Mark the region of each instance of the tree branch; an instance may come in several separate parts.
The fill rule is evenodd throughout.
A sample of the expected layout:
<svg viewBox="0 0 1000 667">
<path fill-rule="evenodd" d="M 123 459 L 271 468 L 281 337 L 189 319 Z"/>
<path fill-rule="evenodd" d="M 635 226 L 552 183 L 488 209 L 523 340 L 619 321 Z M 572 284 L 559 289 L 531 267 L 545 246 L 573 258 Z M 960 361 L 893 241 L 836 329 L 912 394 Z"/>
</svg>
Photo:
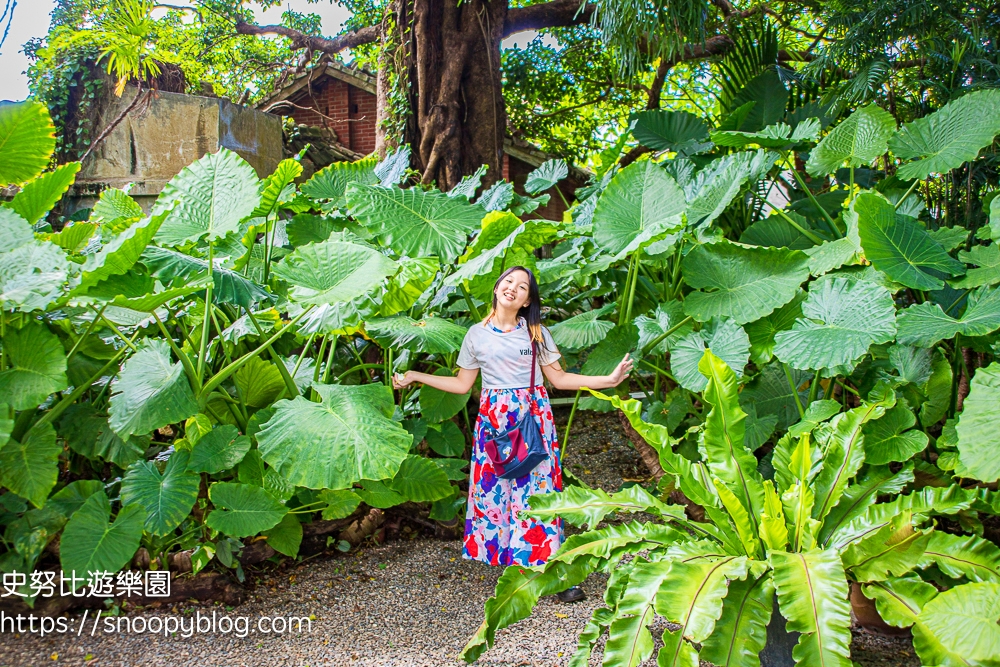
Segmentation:
<svg viewBox="0 0 1000 667">
<path fill-rule="evenodd" d="M 244 35 L 264 35 L 275 34 L 284 36 L 292 40 L 292 48 L 305 48 L 316 51 L 332 54 L 364 44 L 372 43 L 378 40 L 378 26 L 368 26 L 341 34 L 332 39 L 307 35 L 297 30 L 278 25 L 271 25 L 259 26 L 240 21 L 236 25 L 236 33 Z"/>
<path fill-rule="evenodd" d="M 552 1 L 525 7 L 512 8 L 508 11 L 503 33 L 504 37 L 520 32 L 530 30 L 537 30 L 554 27 L 565 27 L 589 22 L 596 6 L 583 0 L 550 0 Z"/>
</svg>

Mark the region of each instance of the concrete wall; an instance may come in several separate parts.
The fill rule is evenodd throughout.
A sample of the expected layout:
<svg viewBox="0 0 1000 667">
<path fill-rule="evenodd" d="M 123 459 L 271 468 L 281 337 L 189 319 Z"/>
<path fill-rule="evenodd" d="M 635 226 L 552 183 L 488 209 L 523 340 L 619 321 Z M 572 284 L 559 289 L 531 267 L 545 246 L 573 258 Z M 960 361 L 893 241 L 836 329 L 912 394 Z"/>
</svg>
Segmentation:
<svg viewBox="0 0 1000 667">
<path fill-rule="evenodd" d="M 72 210 L 91 206 L 101 191 L 108 187 L 121 188 L 129 183 L 133 184 L 130 194 L 147 209 L 166 183 L 182 169 L 207 153 L 213 153 L 224 147 L 236 152 L 249 162 L 261 177 L 269 175 L 283 158 L 282 131 L 280 118 L 220 99 L 157 91 L 148 101 L 140 101 L 84 163 L 70 194 Z M 99 115 L 97 126 L 104 128 L 129 105 L 136 95 L 136 88 L 129 86 L 120 98 L 115 98 Z"/>
</svg>

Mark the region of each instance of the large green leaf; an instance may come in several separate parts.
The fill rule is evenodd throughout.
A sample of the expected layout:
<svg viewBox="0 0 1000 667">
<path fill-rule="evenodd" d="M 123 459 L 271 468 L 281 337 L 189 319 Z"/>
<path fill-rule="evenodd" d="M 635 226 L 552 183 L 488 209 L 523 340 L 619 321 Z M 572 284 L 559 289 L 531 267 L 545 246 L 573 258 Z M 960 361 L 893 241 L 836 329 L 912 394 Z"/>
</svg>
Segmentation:
<svg viewBox="0 0 1000 667">
<path fill-rule="evenodd" d="M 432 502 L 452 495 L 453 489 L 444 471 L 430 459 L 416 455 L 408 455 L 402 462 L 397 473 L 388 483 L 390 488 L 405 496 L 408 500 L 416 502 Z"/>
<path fill-rule="evenodd" d="M 723 612 L 723 598 L 727 595 L 729 581 L 746 577 L 748 573 L 748 563 L 745 557 L 731 557 L 715 560 L 700 559 L 688 561 L 676 560 L 671 565 L 669 573 L 656 593 L 655 610 L 668 621 L 681 626 L 677 631 L 666 629 L 663 635 L 664 646 L 658 654 L 657 664 L 662 667 L 683 667 L 699 664 L 699 655 L 692 643 L 702 644 L 713 634 L 716 624 Z"/>
<path fill-rule="evenodd" d="M 69 520 L 61 536 L 60 545 L 60 561 L 62 570 L 67 576 L 75 572 L 82 581 L 72 583 L 77 587 L 84 584 L 89 573 L 98 571 L 114 573 L 126 566 L 132 558 L 139 546 L 143 530 L 144 509 L 136 504 L 122 506 L 113 522 L 109 524 L 111 513 L 111 505 L 104 491 L 91 495 Z"/>
<path fill-rule="evenodd" d="M 267 543 L 278 552 L 293 558 L 297 557 L 303 534 L 303 526 L 295 514 L 286 514 L 276 526 L 263 532 L 267 539 Z"/>
<path fill-rule="evenodd" d="M 974 535 L 966 536 L 947 533 L 936 530 L 931 533 L 920 564 L 922 568 L 935 565 L 945 574 L 956 579 L 965 577 L 974 582 L 983 582 L 1000 583 L 1000 547 L 985 539 Z"/>
<path fill-rule="evenodd" d="M 807 666 L 822 665 L 829 667 L 850 667 L 851 621 L 847 582 L 840 556 L 833 550 L 802 553 L 770 552 L 769 560 L 773 569 L 773 578 L 781 613 L 786 619 L 786 630 L 802 633 L 793 651 L 793 657 L 797 665 Z"/>
<path fill-rule="evenodd" d="M 368 506 L 380 509 L 385 509 L 399 505 L 407 501 L 407 497 L 400 493 L 388 487 L 384 482 L 380 481 L 365 480 L 361 482 L 361 488 L 354 491 Z"/>
<path fill-rule="evenodd" d="M 972 478 L 987 482 L 993 482 L 1000 478 L 1000 432 L 997 428 L 997 407 L 1000 403 L 1000 362 L 994 362 L 987 367 L 978 369 L 972 378 L 969 395 L 965 399 L 956 429 L 958 437 L 959 461 L 955 471 L 959 476 Z"/>
<path fill-rule="evenodd" d="M 935 587 L 913 576 L 863 584 L 862 591 L 870 599 L 874 599 L 879 614 L 890 626 L 902 628 L 911 626 L 916 620 L 923 606 L 939 592 Z"/>
<path fill-rule="evenodd" d="M 1000 129 L 1000 90 L 983 90 L 970 93 L 950 102 L 937 111 L 905 125 L 889 140 L 889 147 L 895 156 L 902 159 L 916 160 L 898 167 L 897 177 L 904 180 L 923 179 L 933 173 L 945 173 L 976 157 L 980 149 L 991 144 Z"/>
<path fill-rule="evenodd" d="M 944 667 L 991 667 L 997 664 L 997 658 L 1000 654 L 1000 583 L 970 583 L 942 592 L 924 605 L 913 627 L 913 645 L 923 664 Z"/>
<path fill-rule="evenodd" d="M 740 325 L 760 319 L 787 303 L 795 296 L 801 283 L 809 277 L 808 257 L 799 251 L 772 248 L 750 247 L 723 241 L 718 243 L 700 245 L 687 254 L 682 261 L 682 269 L 685 281 L 694 288 L 702 290 L 690 293 L 685 299 L 685 313 L 703 322 L 715 317 L 728 316 Z"/>
<path fill-rule="evenodd" d="M 746 229 L 739 238 L 741 244 L 798 250 L 804 250 L 814 247 L 816 243 L 787 221 L 783 216 L 773 212 L 769 217 L 759 220 Z M 811 224 L 803 216 L 787 210 L 784 214 L 791 218 L 803 229 L 817 236 L 811 229 Z"/>
<path fill-rule="evenodd" d="M 686 206 L 684 194 L 673 178 L 660 166 L 648 160 L 633 163 L 618 173 L 600 196 L 593 218 L 595 243 L 605 252 L 612 255 L 626 254 L 646 245 L 660 236 L 678 229 L 682 223 L 681 215 Z"/>
<path fill-rule="evenodd" d="M 468 235 L 479 226 L 485 212 L 480 206 L 470 204 L 461 197 L 449 197 L 443 193 L 413 188 L 403 190 L 394 186 L 390 188 L 352 183 L 347 190 L 347 201 L 350 212 L 399 255 L 414 257 L 433 255 L 445 263 L 453 263 L 465 247 Z"/>
<path fill-rule="evenodd" d="M 657 151 L 671 151 L 681 153 L 693 153 L 707 146 L 709 137 L 709 128 L 706 122 L 696 115 L 686 111 L 650 110 L 635 114 L 635 124 L 632 130 L 633 135 L 639 143 Z"/>
<path fill-rule="evenodd" d="M 156 240 L 166 245 L 181 245 L 189 241 L 197 241 L 205 237 L 212 242 L 238 230 L 240 221 L 252 213 L 260 201 L 259 181 L 253 168 L 235 152 L 222 148 L 216 153 L 206 155 L 184 169 L 165 186 L 153 207 L 153 216 L 170 211 L 156 235 Z"/>
<path fill-rule="evenodd" d="M 183 284 L 206 278 L 208 271 L 208 263 L 204 260 L 167 249 L 151 246 L 142 251 L 140 260 L 149 270 L 150 274 L 165 283 L 171 283 L 176 280 Z M 213 285 L 213 302 L 217 304 L 227 303 L 250 309 L 256 303 L 263 301 L 273 301 L 274 297 L 263 288 L 237 272 L 220 267 L 214 267 L 212 271 Z"/>
<path fill-rule="evenodd" d="M 646 513 L 683 520 L 683 512 L 680 506 L 666 505 L 654 497 L 640 486 L 627 487 L 611 495 L 600 489 L 587 489 L 574 485 L 559 494 L 534 494 L 529 501 L 531 508 L 526 514 L 533 517 L 549 520 L 558 515 L 574 525 L 580 526 L 587 525 L 591 530 L 611 512 Z"/>
<path fill-rule="evenodd" d="M 273 527 L 279 523 L 289 510 L 284 505 L 263 488 L 255 485 L 225 482 L 216 482 L 208 488 L 209 499 L 216 508 L 206 517 L 206 526 L 230 536 L 238 538 L 251 536 Z"/>
<path fill-rule="evenodd" d="M 604 559 L 613 557 L 621 552 L 621 548 L 627 546 L 631 552 L 668 545 L 685 539 L 685 535 L 672 528 L 654 523 L 641 523 L 635 522 L 612 525 L 607 527 L 570 536 L 563 543 L 558 551 L 550 559 L 571 563 L 581 557 L 594 556 Z"/>
<path fill-rule="evenodd" d="M 465 436 L 454 422 L 448 419 L 437 424 L 427 425 L 426 436 L 427 444 L 433 451 L 441 456 L 454 457 L 461 456 L 465 450 L 466 440 Z M 459 479 L 464 479 L 469 476 L 463 473 Z M 436 459 L 434 463 L 439 465 L 441 460 Z M 414 440 L 417 441 L 417 434 L 414 434 Z"/>
<path fill-rule="evenodd" d="M 751 344 L 751 359 L 756 365 L 762 366 L 770 361 L 773 357 L 775 342 L 775 335 L 780 331 L 790 330 L 802 315 L 801 303 L 806 297 L 805 291 L 799 291 L 790 301 L 763 318 L 747 324 L 744 327 Z"/>
<path fill-rule="evenodd" d="M 426 317 L 418 321 L 405 315 L 397 315 L 392 317 L 371 319 L 366 322 L 366 330 L 392 348 L 409 349 L 417 352 L 435 354 L 445 354 L 459 350 L 467 332 L 466 328 L 441 317 Z"/>
<path fill-rule="evenodd" d="M 840 499 L 823 521 L 823 526 L 818 536 L 820 544 L 826 546 L 831 535 L 839 529 L 865 513 L 868 508 L 872 506 L 879 495 L 898 494 L 908 484 L 913 482 L 913 463 L 905 465 L 899 472 L 894 472 L 887 466 L 867 466 L 853 483 L 848 485 Z"/>
<path fill-rule="evenodd" d="M 260 408 L 267 407 L 277 399 L 284 391 L 286 387 L 284 380 L 277 366 L 258 357 L 254 357 L 237 371 L 233 376 L 233 381 L 242 399 L 248 406 Z"/>
<path fill-rule="evenodd" d="M 771 618 L 773 606 L 774 587 L 770 576 L 765 574 L 758 577 L 751 576 L 731 581 L 723 605 L 722 615 L 716 623 L 714 632 L 703 643 L 699 658 L 719 667 L 760 667 L 759 655 L 766 643 L 766 628 Z"/>
<path fill-rule="evenodd" d="M 760 153 L 744 152 L 733 154 L 712 162 L 707 166 L 700 170 L 692 181 L 684 185 L 687 200 L 686 217 L 689 225 L 705 225 L 717 218 L 729 205 L 740 191 L 744 183 L 766 154 L 777 157 L 776 153 Z"/>
<path fill-rule="evenodd" d="M 140 348 L 125 363 L 118 377 L 112 384 L 112 393 L 109 410 L 109 422 L 112 429 L 123 439 L 133 434 L 143 434 L 158 428 L 185 420 L 198 412 L 198 405 L 180 362 L 171 363 L 170 350 L 166 341 L 159 339 L 146 339 Z"/>
<path fill-rule="evenodd" d="M 278 164 L 274 172 L 263 181 L 259 206 L 250 214 L 250 217 L 267 217 L 277 208 L 279 204 L 294 196 L 295 192 L 293 181 L 301 175 L 303 170 L 302 164 L 295 159 L 285 159 Z"/>
<path fill-rule="evenodd" d="M 328 208 L 342 208 L 346 205 L 345 194 L 349 184 L 354 183 L 369 185 L 376 185 L 381 181 L 374 171 L 377 161 L 374 155 L 355 162 L 335 162 L 316 173 L 305 183 L 301 186 L 301 190 L 304 195 L 318 201 L 328 202 Z"/>
<path fill-rule="evenodd" d="M 107 188 L 101 192 L 99 199 L 92 209 L 89 221 L 99 223 L 119 233 L 144 216 L 144 212 L 137 202 L 125 191 L 114 188 Z"/>
<path fill-rule="evenodd" d="M 625 355 L 635 348 L 638 343 L 638 331 L 636 325 L 629 323 L 621 325 L 616 325 L 607 335 L 589 354 L 581 370 L 584 375 L 595 375 L 600 376 L 610 374 L 623 359 Z"/>
<path fill-rule="evenodd" d="M 396 263 L 378 251 L 364 245 L 333 240 L 299 247 L 274 267 L 274 274 L 293 285 L 291 292 L 296 301 L 305 304 L 331 304 L 349 301 L 366 293 L 378 286 L 385 278 L 395 273 L 398 267 Z"/>
<path fill-rule="evenodd" d="M 249 450 L 251 445 L 250 439 L 244 435 L 240 435 L 235 426 L 226 424 L 218 426 L 208 433 L 202 436 L 193 447 L 187 466 L 187 470 L 194 472 L 216 473 L 233 468 L 241 462 Z"/>
<path fill-rule="evenodd" d="M 555 343 L 561 348 L 573 351 L 582 349 L 600 343 L 615 325 L 611 321 L 599 319 L 603 316 L 608 314 L 613 307 L 612 304 L 601 309 L 586 311 L 557 323 L 549 329 Z"/>
<path fill-rule="evenodd" d="M 699 365 L 705 353 L 706 347 L 729 366 L 739 377 L 743 377 L 743 372 L 749 359 L 750 341 L 745 331 L 730 319 L 713 320 L 701 331 L 688 334 L 675 342 L 670 350 L 670 367 L 677 381 L 686 389 L 693 391 L 701 391 L 707 384 L 705 377 L 699 370 Z"/>
<path fill-rule="evenodd" d="M 320 499 L 328 504 L 326 508 L 322 508 L 322 518 L 326 520 L 331 520 L 343 518 L 350 515 L 355 511 L 362 501 L 361 497 L 353 491 L 345 489 L 343 490 L 324 490 L 320 492 Z"/>
<path fill-rule="evenodd" d="M 16 410 L 24 410 L 36 407 L 48 398 L 52 393 L 66 389 L 68 385 L 66 355 L 58 337 L 53 334 L 41 323 L 32 322 L 20 330 L 8 330 L 3 340 L 4 351 L 9 361 L 10 367 L 0 373 L 0 394 L 5 402 Z"/>
<path fill-rule="evenodd" d="M 709 469 L 713 475 L 722 481 L 737 498 L 749 516 L 756 534 L 759 517 L 764 508 L 763 480 L 757 469 L 756 457 L 744 445 L 746 415 L 739 405 L 737 376 L 723 360 L 707 349 L 698 367 L 700 371 L 708 380 L 703 396 L 704 401 L 712 407 L 706 417 L 701 446 L 707 459 Z"/>
<path fill-rule="evenodd" d="M 291 400 L 281 400 L 274 404 L 275 413 L 257 435 L 260 451 L 265 461 L 293 484 L 315 489 L 343 489 L 362 479 L 379 480 L 393 477 L 406 457 L 413 437 L 390 418 L 395 408 L 390 390 L 383 385 L 373 384 L 351 386 L 312 384 L 322 400 L 317 404 L 301 396 Z"/>
<path fill-rule="evenodd" d="M 571 564 L 554 562 L 546 566 L 533 568 L 521 567 L 508 567 L 498 580 L 494 596 L 486 600 L 484 612 L 484 621 L 462 651 L 461 658 L 472 663 L 493 644 L 496 631 L 528 617 L 540 597 L 564 590 L 583 581 L 594 567 L 589 559 L 579 559 Z"/>
<path fill-rule="evenodd" d="M 3 156 L 0 166 L 0 185 L 9 184 L 19 184 L 36 176 L 46 167 L 55 147 L 55 129 L 45 103 L 26 101 L 24 102 L 0 106 L 0 152 Z"/>
<path fill-rule="evenodd" d="M 897 340 L 901 343 L 915 345 L 921 347 L 932 347 L 939 341 L 951 338 L 960 333 L 967 336 L 984 336 L 1000 328 L 1000 288 L 981 287 L 969 296 L 967 309 L 959 320 L 948 316 L 939 304 L 928 301 L 913 305 L 900 311 L 897 318 L 898 330 Z"/>
<path fill-rule="evenodd" d="M 72 450 L 80 455 L 93 460 L 99 459 L 113 463 L 123 470 L 144 456 L 150 441 L 150 437 L 133 435 L 123 440 L 109 427 L 107 415 L 98 411 L 89 403 L 77 403 L 66 410 L 59 422 L 59 435 L 65 439 Z"/>
<path fill-rule="evenodd" d="M 654 605 L 657 593 L 670 572 L 671 562 L 648 562 L 638 561 L 631 570 L 626 588 L 618 601 L 609 629 L 609 634 L 604 653 L 604 664 L 629 667 L 635 667 L 651 656 L 654 647 L 652 637 L 648 629 L 654 618 Z"/>
<path fill-rule="evenodd" d="M 692 333 L 694 326 L 693 322 L 684 323 L 685 319 L 682 302 L 677 301 L 669 301 L 658 305 L 651 317 L 642 315 L 634 319 L 634 323 L 639 328 L 638 354 L 665 354 L 682 338 Z M 657 340 L 661 341 L 650 349 L 645 349 Z M 669 336 L 662 337 L 673 329 Z M 609 304 L 610 308 L 615 304 Z"/>
<path fill-rule="evenodd" d="M 467 405 L 471 392 L 464 394 L 456 394 L 442 391 L 432 387 L 425 385 L 420 388 L 419 401 L 422 416 L 427 422 L 432 423 L 442 422 L 455 416 Z M 433 374 L 443 376 L 452 376 L 455 374 L 447 369 L 438 369 Z"/>
<path fill-rule="evenodd" d="M 538 194 L 553 187 L 561 180 L 568 176 L 568 167 L 565 160 L 561 158 L 548 160 L 529 173 L 526 179 L 524 186 L 525 191 L 530 194 Z"/>
<path fill-rule="evenodd" d="M 63 450 L 61 445 L 56 442 L 56 434 L 50 423 L 42 427 L 34 428 L 19 442 L 10 439 L 0 450 L 0 485 L 30 502 L 38 508 L 43 507 L 50 491 L 56 483 L 59 472 L 58 459 Z"/>
<path fill-rule="evenodd" d="M 400 271 L 390 280 L 388 288 L 383 296 L 379 311 L 381 316 L 390 316 L 410 309 L 430 287 L 439 271 L 440 267 L 437 258 L 404 258 L 399 261 Z"/>
<path fill-rule="evenodd" d="M 815 433 L 816 440 L 823 448 L 823 466 L 815 480 L 816 501 L 813 513 L 814 518 L 822 520 L 841 498 L 851 478 L 856 475 L 864 461 L 865 451 L 863 426 L 871 420 L 882 417 L 887 409 L 892 408 L 896 400 L 892 390 L 888 389 L 883 395 L 874 393 L 870 400 L 858 407 L 837 415 L 828 423 L 817 429 Z"/>
<path fill-rule="evenodd" d="M 9 208 L 0 206 L 0 253 L 5 253 L 32 242 L 36 239 L 32 227 L 24 218 Z"/>
<path fill-rule="evenodd" d="M 45 310 L 62 294 L 63 286 L 67 280 L 70 265 L 63 250 L 57 244 L 32 240 L 0 255 L 0 300 L 6 309 L 13 309 L 22 311 Z"/>
<path fill-rule="evenodd" d="M 874 104 L 856 110 L 846 119 L 840 123 L 811 151 L 806 167 L 807 171 L 814 176 L 822 176 L 835 173 L 846 161 L 848 167 L 867 166 L 886 152 L 888 139 L 895 133 L 896 123 L 892 115 Z"/>
<path fill-rule="evenodd" d="M 59 166 L 50 172 L 41 175 L 27 182 L 8 205 L 30 223 L 34 224 L 43 218 L 55 205 L 59 201 L 75 180 L 76 175 L 80 168 L 80 162 L 73 162 Z"/>
<path fill-rule="evenodd" d="M 197 499 L 201 479 L 199 475 L 188 471 L 189 453 L 182 451 L 172 453 L 162 474 L 154 461 L 139 461 L 130 466 L 121 482 L 121 496 L 123 505 L 136 504 L 144 508 L 146 514 L 145 530 L 154 535 L 161 536 L 171 534 L 188 515 Z"/>
<path fill-rule="evenodd" d="M 930 531 L 914 529 L 912 516 L 907 512 L 896 517 L 888 524 L 850 545 L 841 555 L 844 567 L 854 580 L 861 582 L 885 580 L 907 574 L 919 563 L 930 538 Z"/>
<path fill-rule="evenodd" d="M 888 342 L 896 333 L 894 302 L 891 293 L 885 288 L 870 282 L 835 276 L 825 276 L 813 283 L 802 308 L 803 317 L 789 330 L 776 332 L 774 354 L 778 359 L 798 369 L 816 369 L 829 368 L 849 363 L 864 354 L 872 344 Z"/>
<path fill-rule="evenodd" d="M 887 411 L 883 417 L 865 424 L 862 429 L 864 439 L 865 461 L 870 464 L 878 465 L 907 460 L 927 446 L 928 438 L 925 433 L 917 429 L 912 429 L 916 422 L 916 418 L 904 401 L 899 401 L 893 408 Z"/>
<path fill-rule="evenodd" d="M 131 225 L 115 237 L 95 254 L 88 256 L 82 270 L 80 289 L 91 287 L 112 276 L 125 274 L 132 269 L 161 226 L 164 216 L 160 215 L 151 217 Z M 171 252 L 153 248 L 149 250 L 165 253 Z M 207 269 L 201 273 L 206 274 Z"/>
<path fill-rule="evenodd" d="M 962 279 L 950 281 L 952 286 L 958 289 L 968 289 L 986 285 L 995 285 L 1000 282 L 1000 244 L 994 243 L 987 246 L 976 245 L 968 252 L 963 250 L 959 252 L 959 260 L 974 265 L 978 268 L 970 268 Z M 995 196 L 994 201 L 999 201 Z"/>
<path fill-rule="evenodd" d="M 965 272 L 965 266 L 953 258 L 913 219 L 898 214 L 892 203 L 877 194 L 863 193 L 854 200 L 853 207 L 858 216 L 859 235 L 866 257 L 875 268 L 883 272 L 892 280 L 912 288 L 922 290 L 936 290 L 945 287 L 940 275 L 954 276 Z"/>
</svg>

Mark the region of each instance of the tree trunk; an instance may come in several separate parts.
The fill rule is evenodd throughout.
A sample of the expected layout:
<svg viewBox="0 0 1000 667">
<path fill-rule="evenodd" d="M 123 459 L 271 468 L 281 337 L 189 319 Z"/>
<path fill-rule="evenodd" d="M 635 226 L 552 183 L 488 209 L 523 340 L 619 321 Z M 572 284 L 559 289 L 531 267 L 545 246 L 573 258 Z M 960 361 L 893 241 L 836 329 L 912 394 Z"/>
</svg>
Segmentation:
<svg viewBox="0 0 1000 667">
<path fill-rule="evenodd" d="M 470 0 L 459 3 L 449 0 L 395 0 L 382 37 L 383 55 L 378 82 L 378 146 L 384 151 L 396 117 L 405 116 L 402 126 L 404 142 L 411 145 L 413 166 L 421 172 L 423 184 L 435 183 L 440 190 L 447 190 L 484 164 L 488 167 L 486 183 L 493 182 L 502 176 L 503 140 L 507 123 L 500 77 L 500 49 L 508 9 L 505 2 Z M 393 108 L 394 100 L 403 100 L 407 109 Z M 397 68 L 394 73 L 388 72 L 389 67 Z"/>
</svg>

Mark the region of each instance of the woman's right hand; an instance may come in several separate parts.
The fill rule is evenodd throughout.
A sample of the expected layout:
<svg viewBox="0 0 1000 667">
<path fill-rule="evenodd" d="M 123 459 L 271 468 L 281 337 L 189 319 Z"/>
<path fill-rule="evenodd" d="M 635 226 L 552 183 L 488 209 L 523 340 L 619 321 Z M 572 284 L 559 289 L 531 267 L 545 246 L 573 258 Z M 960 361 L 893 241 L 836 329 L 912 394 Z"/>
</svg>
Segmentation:
<svg viewBox="0 0 1000 667">
<path fill-rule="evenodd" d="M 411 375 L 411 371 L 408 371 L 401 375 L 397 373 L 393 375 L 393 388 L 398 390 L 407 387 L 415 381 Z"/>
</svg>

